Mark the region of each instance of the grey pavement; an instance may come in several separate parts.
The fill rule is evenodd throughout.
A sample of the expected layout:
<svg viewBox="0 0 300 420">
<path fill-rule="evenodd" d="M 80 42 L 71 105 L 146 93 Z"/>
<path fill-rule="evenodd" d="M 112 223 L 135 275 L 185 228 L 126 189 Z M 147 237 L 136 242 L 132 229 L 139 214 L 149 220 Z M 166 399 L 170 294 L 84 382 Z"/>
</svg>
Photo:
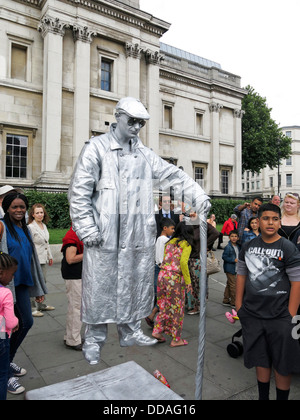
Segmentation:
<svg viewBox="0 0 300 420">
<path fill-rule="evenodd" d="M 54 311 L 44 313 L 44 318 L 34 318 L 34 325 L 16 355 L 15 362 L 26 369 L 27 373 L 24 377 L 20 378 L 20 382 L 28 391 L 72 379 L 98 371 L 130 361 L 134 361 L 150 373 L 157 369 L 166 377 L 172 390 L 186 400 L 195 400 L 195 378 L 197 370 L 199 315 L 190 316 L 186 314 L 184 319 L 183 338 L 189 341 L 188 346 L 176 348 L 169 348 L 170 338 L 164 343 L 149 347 L 135 347 L 121 348 L 119 344 L 117 331 L 115 325 L 109 325 L 109 336 L 101 354 L 101 361 L 98 365 L 90 366 L 84 359 L 82 353 L 66 348 L 63 342 L 67 305 L 64 281 L 60 273 L 60 264 L 56 263 L 52 267 L 48 267 L 47 276 L 47 283 L 49 291 L 47 302 L 56 307 Z M 229 309 L 221 305 L 226 281 L 225 273 L 221 272 L 209 277 L 209 295 L 207 303 L 206 334 L 206 344 L 203 380 L 203 400 L 257 400 L 256 378 L 254 369 L 249 370 L 244 367 L 242 356 L 236 359 L 231 358 L 227 352 L 227 345 L 231 342 L 232 336 L 240 327 L 238 322 L 233 325 L 228 322 L 224 314 Z M 294 377 L 289 399 L 300 400 L 300 374 Z M 8 400 L 24 400 L 24 394 L 16 395 L 8 394 Z M 270 399 L 275 399 L 275 384 L 272 378 Z M 146 334 L 151 335 L 151 330 L 143 319 L 143 329 Z M 222 250 L 216 250 L 216 256 L 221 260 Z"/>
</svg>

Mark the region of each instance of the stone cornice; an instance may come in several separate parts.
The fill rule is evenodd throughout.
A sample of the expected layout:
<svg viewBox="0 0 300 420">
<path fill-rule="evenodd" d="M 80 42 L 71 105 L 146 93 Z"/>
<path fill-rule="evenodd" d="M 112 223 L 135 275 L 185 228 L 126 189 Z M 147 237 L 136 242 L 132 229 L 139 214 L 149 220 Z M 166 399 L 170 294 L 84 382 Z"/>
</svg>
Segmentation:
<svg viewBox="0 0 300 420">
<path fill-rule="evenodd" d="M 240 88 L 230 85 L 221 84 L 214 80 L 207 78 L 208 79 L 200 78 L 196 78 L 194 74 L 187 74 L 183 75 L 175 71 L 168 70 L 165 68 L 160 68 L 160 76 L 163 80 L 163 78 L 195 87 L 200 89 L 204 89 L 210 91 L 217 91 L 241 99 L 245 96 L 246 92 L 244 89 Z"/>
<path fill-rule="evenodd" d="M 61 0 L 67 3 L 78 7 L 80 6 L 88 9 L 92 12 L 101 14 L 134 26 L 140 29 L 151 33 L 160 38 L 170 28 L 170 24 L 159 19 L 154 18 L 153 16 L 140 10 L 116 1 L 112 0 Z"/>
<path fill-rule="evenodd" d="M 42 4 L 44 0 L 13 0 L 18 2 L 21 3 L 31 5 L 31 6 L 36 7 L 40 9 L 41 9 L 42 5 Z"/>
<path fill-rule="evenodd" d="M 171 24 L 153 16 L 148 13 L 125 4 L 114 0 L 59 0 L 65 3 L 73 5 L 75 7 L 82 7 L 88 9 L 92 12 L 104 15 L 134 26 L 140 29 L 153 34 L 160 38 L 163 34 L 169 30 Z M 10 0 L 14 1 L 41 9 L 47 2 L 47 0 Z"/>
</svg>

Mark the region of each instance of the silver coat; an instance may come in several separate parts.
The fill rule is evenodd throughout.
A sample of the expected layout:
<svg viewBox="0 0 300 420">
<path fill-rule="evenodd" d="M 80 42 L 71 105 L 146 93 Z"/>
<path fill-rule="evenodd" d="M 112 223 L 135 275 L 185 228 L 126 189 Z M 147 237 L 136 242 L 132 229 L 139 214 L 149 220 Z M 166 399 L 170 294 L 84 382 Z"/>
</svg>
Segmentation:
<svg viewBox="0 0 300 420">
<path fill-rule="evenodd" d="M 82 303 L 82 321 L 88 324 L 113 323 L 122 324 L 139 320 L 149 315 L 153 309 L 154 287 L 153 283 L 156 231 L 153 191 L 158 182 L 164 190 L 172 186 L 180 199 L 183 188 L 185 200 L 190 202 L 200 212 L 208 198 L 200 186 L 179 168 L 166 162 L 144 145 L 138 137 L 131 141 L 131 152 L 124 152 L 114 135 L 115 123 L 110 133 L 92 138 L 86 143 L 76 164 L 69 189 L 70 212 L 73 228 L 81 240 L 97 233 L 102 240 L 99 246 L 85 247 L 84 252 L 82 278 L 83 282 Z"/>
</svg>

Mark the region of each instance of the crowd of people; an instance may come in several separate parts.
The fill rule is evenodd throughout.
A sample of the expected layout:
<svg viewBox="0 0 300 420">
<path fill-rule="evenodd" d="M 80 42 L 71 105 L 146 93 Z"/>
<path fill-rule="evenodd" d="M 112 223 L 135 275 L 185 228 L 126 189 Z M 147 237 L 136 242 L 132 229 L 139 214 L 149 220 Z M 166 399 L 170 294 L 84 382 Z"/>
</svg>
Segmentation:
<svg viewBox="0 0 300 420">
<path fill-rule="evenodd" d="M 47 292 L 45 266 L 53 264 L 47 225 L 49 217 L 43 204 L 36 203 L 29 209 L 27 197 L 19 190 L 9 186 L 0 188 L 2 219 L 0 223 L 1 252 L 0 257 L 0 321 L 1 325 L 0 356 L 0 399 L 6 399 L 6 392 L 17 393 L 24 392 L 24 388 L 19 382 L 18 378 L 26 374 L 26 370 L 13 362 L 17 351 L 33 324 L 33 316 L 43 316 L 43 311 L 54 310 L 53 306 L 46 304 L 44 296 Z M 157 235 L 155 254 L 155 272 L 153 283 L 155 299 L 152 311 L 145 320 L 152 330 L 152 336 L 160 343 L 166 343 L 165 333 L 171 337 L 170 347 L 186 346 L 189 342 L 182 337 L 184 314 L 193 315 L 199 314 L 200 240 L 200 223 L 196 213 L 185 211 L 184 203 L 180 203 L 180 211 L 173 212 L 171 196 L 165 194 L 161 198 L 159 211 L 156 215 Z M 217 248 L 223 249 L 222 257 L 227 281 L 222 304 L 240 310 L 242 298 L 238 284 L 239 274 L 239 260 L 243 261 L 243 271 L 246 267 L 245 252 L 250 241 L 264 239 L 266 235 L 260 211 L 264 206 L 261 197 L 255 197 L 252 201 L 236 206 L 229 218 L 225 222 L 220 233 L 216 228 L 216 216 L 212 213 L 207 221 L 207 250 L 213 249 L 214 243 L 218 242 Z M 81 310 L 83 244 L 71 227 L 63 239 L 61 272 L 66 284 L 66 290 L 68 305 L 64 343 L 69 348 L 81 351 L 82 347 L 80 310 Z M 293 265 L 297 265 L 297 254 L 300 250 L 300 200 L 298 194 L 290 193 L 285 196 L 281 206 L 282 212 L 281 223 L 276 232 L 276 239 L 283 237 L 296 247 L 288 250 L 294 255 Z M 263 368 L 257 372 L 260 397 L 267 397 L 266 386 L 270 368 Z M 280 212 L 278 197 L 274 196 L 266 212 Z M 290 385 L 283 374 L 276 372 L 278 385 L 285 388 Z M 224 236 L 228 236 L 228 242 L 224 249 L 221 246 Z M 242 323 L 247 339 L 247 324 L 243 319 Z M 280 397 L 289 395 L 278 390 Z M 267 269 L 273 273 L 268 261 Z M 247 362 L 252 366 L 254 362 Z"/>
<path fill-rule="evenodd" d="M 256 196 L 249 202 L 236 206 L 228 220 L 224 224 L 220 233 L 216 229 L 216 215 L 211 213 L 206 225 L 218 233 L 209 243 L 209 233 L 207 246 L 209 250 L 218 238 L 218 249 L 223 249 L 224 272 L 227 280 L 222 304 L 237 311 L 242 327 L 243 335 L 245 367 L 256 368 L 259 400 L 269 399 L 270 380 L 273 367 L 275 378 L 277 400 L 288 400 L 292 373 L 300 373 L 300 349 L 298 341 L 293 338 L 291 318 L 299 313 L 300 295 L 300 202 L 298 193 L 287 193 L 281 205 L 279 196 L 274 196 L 269 203 L 263 204 L 262 198 Z M 200 228 L 198 224 L 187 225 L 181 221 L 187 218 L 181 214 L 179 224 L 165 222 L 164 218 L 160 219 L 161 236 L 157 239 L 157 247 L 160 251 L 156 264 L 156 288 L 157 304 L 146 321 L 153 330 L 152 334 L 161 344 L 166 341 L 163 333 L 172 336 L 171 347 L 188 345 L 188 341 L 182 338 L 182 331 L 185 305 L 187 301 L 185 293 L 193 293 L 196 305 L 186 313 L 192 315 L 199 313 L 199 281 L 200 265 L 199 232 L 195 236 L 195 231 Z M 228 236 L 228 243 L 224 249 L 221 246 L 224 235 Z M 198 216 L 189 214 L 190 220 Z M 163 201 L 170 203 L 170 196 Z M 161 243 L 165 245 L 163 254 Z M 163 217 L 171 217 L 171 213 Z M 196 244 L 198 238 L 198 248 Z"/>
<path fill-rule="evenodd" d="M 52 266 L 53 259 L 49 242 L 49 233 L 47 227 L 49 217 L 43 204 L 37 202 L 29 209 L 28 199 L 20 190 L 7 185 L 0 188 L 0 209 L 2 217 L 0 223 L 0 357 L 0 400 L 6 399 L 7 392 L 18 394 L 25 391 L 18 378 L 27 374 L 26 370 L 14 363 L 14 357 L 33 324 L 33 317 L 42 317 L 44 311 L 52 311 L 56 308 L 46 303 L 45 297 L 47 293 L 46 278 L 46 265 Z M 65 280 L 68 303 L 68 308 L 64 341 L 68 348 L 82 350 L 80 313 L 81 303 L 81 267 L 83 255 L 83 245 L 71 227 L 63 239 L 62 250 L 62 276 Z"/>
<path fill-rule="evenodd" d="M 162 159 L 150 149 L 145 147 L 137 135 L 151 117 L 143 104 L 135 98 L 128 97 L 120 100 L 115 109 L 116 123 L 111 124 L 110 132 L 93 138 L 86 142 L 76 164 L 71 180 L 68 194 L 72 226 L 64 238 L 62 246 L 62 276 L 65 280 L 69 305 L 66 326 L 65 343 L 68 348 L 81 351 L 90 365 L 99 363 L 102 349 L 107 339 L 108 324 L 116 324 L 121 346 L 150 346 L 166 342 L 165 333 L 171 337 L 170 347 L 174 348 L 189 345 L 182 335 L 186 301 L 189 315 L 197 315 L 199 311 L 200 232 L 198 215 L 206 215 L 210 207 L 209 198 L 199 184 L 178 167 Z M 217 248 L 222 249 L 223 236 L 228 234 L 229 240 L 222 255 L 227 281 L 223 303 L 236 309 L 242 325 L 245 366 L 256 367 L 260 399 L 268 399 L 271 370 L 274 366 L 278 399 L 288 399 L 292 372 L 300 372 L 299 342 L 291 338 L 291 319 L 300 307 L 300 239 L 299 194 L 288 193 L 283 200 L 281 220 L 280 197 L 273 197 L 272 202 L 264 205 L 260 196 L 235 207 L 220 234 L 216 228 L 216 216 L 210 215 L 207 225 L 207 242 L 205 252 L 212 249 L 214 242 L 218 240 Z M 17 394 L 25 390 L 17 379 L 27 371 L 14 363 L 14 357 L 33 324 L 33 316 L 41 316 L 45 310 L 55 310 L 53 306 L 44 302 L 47 289 L 44 273 L 46 264 L 52 265 L 46 208 L 37 202 L 30 210 L 27 197 L 20 191 L 8 185 L 0 188 L 0 326 L 0 358 L 1 398 L 5 399 L 6 391 Z M 154 220 L 153 180 L 189 199 L 176 203 L 176 212 L 171 208 L 171 197 L 164 194 Z M 145 335 L 141 327 L 142 317 L 152 329 L 152 337 Z M 85 337 L 81 339 L 81 322 L 85 323 Z"/>
</svg>

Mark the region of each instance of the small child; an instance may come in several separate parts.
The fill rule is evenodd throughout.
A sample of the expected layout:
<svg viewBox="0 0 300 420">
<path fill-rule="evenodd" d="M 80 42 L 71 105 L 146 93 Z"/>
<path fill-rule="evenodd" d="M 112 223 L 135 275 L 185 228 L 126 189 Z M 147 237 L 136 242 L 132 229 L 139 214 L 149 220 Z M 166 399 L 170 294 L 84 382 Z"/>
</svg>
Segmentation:
<svg viewBox="0 0 300 420">
<path fill-rule="evenodd" d="M 224 306 L 228 306 L 235 307 L 236 287 L 236 277 L 238 258 L 240 249 L 240 245 L 238 243 L 239 238 L 237 230 L 232 230 L 229 234 L 229 241 L 223 252 L 222 257 L 224 261 L 224 271 L 227 278 L 227 282 L 224 294 L 223 303 Z"/>
<path fill-rule="evenodd" d="M 175 231 L 171 239 L 167 243 L 165 247 L 164 257 L 158 277 L 157 296 L 159 311 L 156 319 L 156 323 L 151 335 L 160 342 L 165 342 L 165 338 L 162 335 L 163 331 L 167 334 L 171 335 L 172 339 L 170 346 L 173 347 L 184 346 L 189 343 L 181 338 L 184 314 L 185 300 L 185 289 L 192 290 L 191 281 L 188 265 L 188 261 L 192 248 L 193 242 L 193 229 L 191 225 L 186 225 L 185 222 L 180 222 L 176 227 Z"/>
<path fill-rule="evenodd" d="M 10 369 L 10 339 L 11 333 L 17 330 L 19 321 L 18 320 L 14 313 L 14 305 L 12 292 L 6 287 L 12 280 L 18 266 L 17 260 L 7 254 L 0 252 L 0 400 L 6 400 L 7 392 L 7 387 Z"/>
<path fill-rule="evenodd" d="M 281 209 L 276 205 L 269 203 L 261 206 L 258 212 L 259 223 L 261 235 L 243 245 L 239 258 L 237 274 L 236 307 L 242 327 L 245 366 L 249 368 L 256 367 L 259 396 L 259 400 L 268 400 L 272 367 L 275 371 L 275 377 L 277 400 L 288 400 L 291 380 L 291 373 L 300 373 L 300 347 L 297 339 L 293 337 L 293 318 L 297 313 L 300 302 L 300 253 L 294 244 L 278 234 L 281 223 Z"/>
<path fill-rule="evenodd" d="M 154 318 L 156 314 L 159 310 L 157 303 L 157 281 L 161 265 L 163 261 L 165 245 L 173 234 L 175 230 L 175 223 L 172 219 L 164 217 L 161 221 L 160 224 L 162 230 L 161 235 L 157 238 L 155 252 L 155 264 L 154 283 L 155 301 L 155 305 L 150 315 L 147 317 L 145 319 L 148 325 L 152 328 L 154 327 Z"/>
</svg>

